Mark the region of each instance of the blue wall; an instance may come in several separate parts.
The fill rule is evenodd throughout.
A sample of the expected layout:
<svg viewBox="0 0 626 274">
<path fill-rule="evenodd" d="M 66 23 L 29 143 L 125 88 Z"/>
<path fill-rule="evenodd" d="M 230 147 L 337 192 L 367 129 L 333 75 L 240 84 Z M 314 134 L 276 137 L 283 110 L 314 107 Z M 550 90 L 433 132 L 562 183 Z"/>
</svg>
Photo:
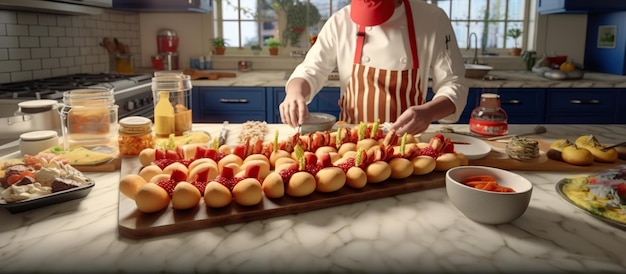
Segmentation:
<svg viewBox="0 0 626 274">
<path fill-rule="evenodd" d="M 612 13 L 589 13 L 588 17 L 587 34 L 585 52 L 585 60 L 584 62 L 585 70 L 615 74 L 626 75 L 626 12 L 614 12 Z M 615 48 L 598 48 L 598 26 L 614 25 L 617 27 L 616 34 L 616 43 Z"/>
</svg>

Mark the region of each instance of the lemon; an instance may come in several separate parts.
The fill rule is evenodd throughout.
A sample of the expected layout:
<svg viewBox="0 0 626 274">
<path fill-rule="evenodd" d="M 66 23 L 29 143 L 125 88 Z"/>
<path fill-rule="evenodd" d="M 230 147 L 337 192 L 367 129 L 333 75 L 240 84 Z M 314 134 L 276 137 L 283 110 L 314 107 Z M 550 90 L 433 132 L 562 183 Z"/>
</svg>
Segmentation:
<svg viewBox="0 0 626 274">
<path fill-rule="evenodd" d="M 574 64 L 572 62 L 566 61 L 560 65 L 560 70 L 566 72 L 574 71 L 576 68 Z"/>
</svg>

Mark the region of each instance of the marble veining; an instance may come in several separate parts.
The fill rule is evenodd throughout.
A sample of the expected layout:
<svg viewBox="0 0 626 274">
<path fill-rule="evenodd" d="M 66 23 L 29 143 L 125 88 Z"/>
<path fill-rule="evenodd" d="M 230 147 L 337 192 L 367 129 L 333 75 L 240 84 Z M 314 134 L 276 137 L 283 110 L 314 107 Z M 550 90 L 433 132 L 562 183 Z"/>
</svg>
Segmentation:
<svg viewBox="0 0 626 274">
<path fill-rule="evenodd" d="M 533 182 L 534 189 L 529 208 L 520 218 L 508 224 L 485 225 L 469 220 L 450 203 L 444 187 L 296 214 L 139 240 L 121 237 L 116 233 L 119 172 L 97 172 L 86 174 L 97 182 L 91 193 L 85 198 L 16 214 L 0 209 L 0 264 L 2 273 L 29 272 L 74 272 L 85 273 L 124 272 L 128 273 L 179 272 L 242 272 L 259 273 L 342 272 L 399 273 L 414 272 L 432 273 L 447 272 L 493 273 L 541 272 L 626 273 L 626 231 L 595 219 L 564 201 L 555 191 L 555 184 L 561 179 L 586 174 L 578 172 L 517 172 Z M 623 125 L 545 125 L 549 131 L 539 137 L 547 141 L 563 138 L 573 139 L 581 134 L 592 133 L 607 145 L 623 140 L 626 130 Z M 535 125 L 510 125 L 511 134 L 525 132 Z M 211 134 L 217 134 L 222 125 L 206 126 Z M 467 125 L 451 125 L 456 130 L 467 131 Z M 437 130 L 440 125 L 432 125 L 429 131 Z M 16 157 L 16 152 L 3 157 Z"/>
</svg>

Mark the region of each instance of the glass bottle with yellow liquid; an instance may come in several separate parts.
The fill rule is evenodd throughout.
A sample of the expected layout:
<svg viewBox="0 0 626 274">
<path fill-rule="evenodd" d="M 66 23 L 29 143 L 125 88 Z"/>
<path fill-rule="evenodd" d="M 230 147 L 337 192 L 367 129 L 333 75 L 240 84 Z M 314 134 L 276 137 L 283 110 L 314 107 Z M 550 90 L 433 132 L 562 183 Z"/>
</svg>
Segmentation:
<svg viewBox="0 0 626 274">
<path fill-rule="evenodd" d="M 169 92 L 162 91 L 159 92 L 158 101 L 154 109 L 154 129 L 153 127 L 154 134 L 158 137 L 167 137 L 171 134 L 175 132 L 175 113 L 174 108 L 171 103 L 169 99 Z"/>
</svg>

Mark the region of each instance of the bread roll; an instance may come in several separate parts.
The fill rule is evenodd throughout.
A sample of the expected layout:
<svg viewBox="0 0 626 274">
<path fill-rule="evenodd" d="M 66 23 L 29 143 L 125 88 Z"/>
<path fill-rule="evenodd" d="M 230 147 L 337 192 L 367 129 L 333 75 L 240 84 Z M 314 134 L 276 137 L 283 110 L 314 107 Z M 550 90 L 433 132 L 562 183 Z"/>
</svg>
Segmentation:
<svg viewBox="0 0 626 274">
<path fill-rule="evenodd" d="M 198 205 L 200 200 L 203 198 L 200 192 L 195 186 L 190 183 L 182 181 L 178 183 L 174 188 L 171 202 L 172 204 L 172 208 L 178 210 L 183 210 L 192 208 Z"/>
<path fill-rule="evenodd" d="M 251 206 L 259 204 L 262 201 L 263 195 L 261 184 L 257 179 L 251 178 L 247 178 L 242 180 L 236 184 L 232 191 L 233 198 L 235 201 L 237 203 L 244 206 Z"/>
<path fill-rule="evenodd" d="M 207 206 L 213 208 L 219 208 L 224 207 L 228 205 L 232 202 L 232 194 L 230 190 L 225 186 L 220 183 L 215 181 L 210 181 L 207 185 L 205 189 L 204 201 Z"/>
<path fill-rule="evenodd" d="M 119 185 L 120 190 L 123 194 L 131 199 L 135 200 L 135 196 L 140 187 L 147 183 L 144 178 L 137 174 L 128 174 L 121 177 Z"/>
<path fill-rule="evenodd" d="M 427 174 L 435 170 L 436 164 L 436 163 L 435 159 L 429 156 L 421 155 L 423 156 L 418 156 L 412 159 L 411 161 L 413 165 L 413 175 L 422 175 Z"/>
<path fill-rule="evenodd" d="M 387 162 L 383 161 L 375 161 L 367 166 L 365 169 L 366 174 L 368 183 L 379 183 L 386 180 L 390 177 L 391 173 L 391 168 Z"/>
<path fill-rule="evenodd" d="M 138 210 L 145 213 L 152 213 L 160 211 L 168 207 L 170 202 L 170 198 L 167 192 L 161 187 L 156 184 L 145 184 L 141 187 L 140 187 L 135 196 L 135 200 Z"/>
<path fill-rule="evenodd" d="M 316 190 L 320 192 L 332 192 L 336 191 L 340 189 L 345 185 L 346 181 L 346 175 L 343 170 L 337 167 L 327 167 L 318 171 L 315 176 L 316 182 Z"/>
<path fill-rule="evenodd" d="M 364 170 L 359 167 L 350 167 L 346 173 L 346 185 L 347 185 L 353 188 L 359 189 L 365 187 L 367 183 L 367 176 Z"/>
<path fill-rule="evenodd" d="M 414 171 L 414 167 L 411 161 L 405 158 L 393 158 L 389 163 L 391 169 L 391 173 L 390 177 L 394 179 L 401 179 L 406 178 L 412 175 Z"/>
<path fill-rule="evenodd" d="M 461 163 L 460 159 L 456 157 L 455 153 L 444 153 L 435 159 L 436 164 L 435 169 L 437 171 L 446 171 L 454 167 L 460 166 L 462 164 Z"/>
<path fill-rule="evenodd" d="M 285 188 L 284 183 L 281 176 L 276 172 L 271 172 L 262 182 L 262 189 L 265 196 L 269 198 L 280 198 L 284 196 L 285 192 Z"/>
<path fill-rule="evenodd" d="M 307 172 L 301 171 L 293 174 L 289 181 L 287 185 L 286 190 L 287 195 L 294 197 L 303 197 L 309 195 L 315 191 L 316 187 L 316 181 L 314 176 Z"/>
</svg>

